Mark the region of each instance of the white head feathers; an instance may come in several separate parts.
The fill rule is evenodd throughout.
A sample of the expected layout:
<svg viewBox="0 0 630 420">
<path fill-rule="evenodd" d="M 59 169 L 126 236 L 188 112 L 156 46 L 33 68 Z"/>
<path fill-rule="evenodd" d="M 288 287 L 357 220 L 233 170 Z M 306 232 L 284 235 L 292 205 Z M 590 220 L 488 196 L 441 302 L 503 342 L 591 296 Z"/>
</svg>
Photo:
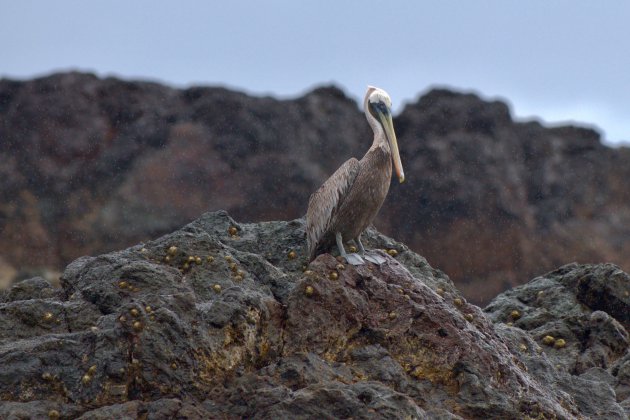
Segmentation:
<svg viewBox="0 0 630 420">
<path fill-rule="evenodd" d="M 368 101 L 372 103 L 383 102 L 389 109 L 393 105 L 390 97 L 387 92 L 382 89 L 372 86 L 368 86 L 365 99 L 366 105 Z"/>
</svg>

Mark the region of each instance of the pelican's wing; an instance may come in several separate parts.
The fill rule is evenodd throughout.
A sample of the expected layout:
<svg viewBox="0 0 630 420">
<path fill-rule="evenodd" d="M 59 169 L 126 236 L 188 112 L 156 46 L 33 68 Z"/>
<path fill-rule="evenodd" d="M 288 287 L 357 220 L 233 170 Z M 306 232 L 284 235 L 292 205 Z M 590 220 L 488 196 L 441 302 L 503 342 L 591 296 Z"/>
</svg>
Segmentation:
<svg viewBox="0 0 630 420">
<path fill-rule="evenodd" d="M 331 224 L 336 212 L 341 206 L 344 199 L 347 195 L 354 182 L 359 171 L 359 160 L 352 158 L 347 161 L 315 192 L 310 196 L 306 217 L 306 222 L 307 242 L 310 259 L 314 258 L 317 246 Z"/>
</svg>

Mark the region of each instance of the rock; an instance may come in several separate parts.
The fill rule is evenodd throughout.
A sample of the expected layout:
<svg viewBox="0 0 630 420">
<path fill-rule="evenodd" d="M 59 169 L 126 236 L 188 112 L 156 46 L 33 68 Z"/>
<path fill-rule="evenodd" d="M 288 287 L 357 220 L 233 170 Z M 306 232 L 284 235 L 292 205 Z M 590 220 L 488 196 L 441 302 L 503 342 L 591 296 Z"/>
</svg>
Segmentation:
<svg viewBox="0 0 630 420">
<path fill-rule="evenodd" d="M 334 87 L 321 87 L 289 101 L 251 96 L 221 88 L 194 87 L 182 90 L 151 83 L 97 77 L 72 71 L 26 81 L 0 80 L 0 231 L 0 286 L 23 272 L 26 279 L 41 274 L 33 264 L 60 269 L 81 255 L 97 255 L 169 233 L 208 210 L 226 209 L 240 221 L 287 220 L 304 216 L 309 195 L 350 156 L 361 157 L 371 142 L 371 132 L 355 100 Z M 379 230 L 397 238 L 448 274 L 472 302 L 485 302 L 504 290 L 570 261 L 613 261 L 628 272 L 630 264 L 630 149 L 604 147 L 596 130 L 571 126 L 547 128 L 536 122 L 514 122 L 506 102 L 485 100 L 476 95 L 435 88 L 404 108 L 395 121 L 407 182 L 394 186 L 375 224 Z"/>
<path fill-rule="evenodd" d="M 532 375 L 544 381 L 554 381 L 560 384 L 562 389 L 571 394 L 584 414 L 600 418 L 623 418 L 620 406 L 602 404 L 602 400 L 614 399 L 621 404 L 629 396 L 630 340 L 627 330 L 630 301 L 627 292 L 630 288 L 630 277 L 613 264 L 587 265 L 569 264 L 535 279 L 526 284 L 505 292 L 495 298 L 484 310 L 495 324 L 512 323 L 513 327 L 498 328 L 497 331 L 515 347 L 523 344 L 522 351 L 517 353 Z M 534 363 L 527 357 L 530 352 L 541 353 L 542 358 Z M 518 320 L 514 320 L 509 314 L 516 309 L 522 314 Z M 543 337 L 553 337 L 553 344 L 543 345 Z M 557 346 L 558 340 L 563 340 L 567 345 Z M 514 330 L 528 332 L 515 334 Z"/>
<path fill-rule="evenodd" d="M 16 301 L 32 299 L 43 299 L 55 297 L 58 295 L 58 289 L 53 288 L 51 284 L 42 277 L 34 277 L 34 278 L 23 280 L 12 287 L 7 295 L 6 300 L 9 301 Z"/>
<path fill-rule="evenodd" d="M 286 222 L 238 223 L 223 211 L 208 213 L 178 231 L 125 250 L 75 260 L 63 271 L 61 291 L 51 296 L 41 278 L 14 285 L 0 304 L 0 417 L 44 417 L 53 412 L 63 418 L 446 418 L 623 418 L 628 391 L 628 340 L 623 325 L 607 312 L 575 304 L 595 292 L 616 297 L 627 276 L 612 266 L 568 266 L 497 298 L 485 313 L 462 297 L 448 277 L 405 246 L 371 229 L 366 234 L 367 247 L 397 251 L 396 258 L 383 250 L 384 265 L 345 266 L 328 253 L 306 265 L 303 219 Z M 565 349 L 540 346 L 540 334 L 562 334 L 567 342 Z M 515 308 L 523 315 L 510 327 L 503 323 Z M 532 299 L 541 287 L 550 293 L 541 302 Z"/>
</svg>

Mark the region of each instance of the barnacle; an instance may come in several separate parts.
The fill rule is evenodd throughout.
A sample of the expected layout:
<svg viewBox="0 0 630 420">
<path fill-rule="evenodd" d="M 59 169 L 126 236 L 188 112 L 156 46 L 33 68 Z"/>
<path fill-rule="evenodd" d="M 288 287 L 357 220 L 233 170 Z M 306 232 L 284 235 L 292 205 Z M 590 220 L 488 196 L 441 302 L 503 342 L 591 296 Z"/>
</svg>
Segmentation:
<svg viewBox="0 0 630 420">
<path fill-rule="evenodd" d="M 555 340 L 555 339 L 553 336 L 547 335 L 544 338 L 543 336 L 542 342 L 543 344 L 548 345 L 550 346 L 554 344 Z"/>
<path fill-rule="evenodd" d="M 557 339 L 554 344 L 554 347 L 558 349 L 563 348 L 566 346 L 566 342 L 564 339 L 560 338 L 561 339 Z"/>
<path fill-rule="evenodd" d="M 510 317 L 515 320 L 519 319 L 521 317 L 521 313 L 517 310 L 512 310 L 510 314 Z"/>
</svg>

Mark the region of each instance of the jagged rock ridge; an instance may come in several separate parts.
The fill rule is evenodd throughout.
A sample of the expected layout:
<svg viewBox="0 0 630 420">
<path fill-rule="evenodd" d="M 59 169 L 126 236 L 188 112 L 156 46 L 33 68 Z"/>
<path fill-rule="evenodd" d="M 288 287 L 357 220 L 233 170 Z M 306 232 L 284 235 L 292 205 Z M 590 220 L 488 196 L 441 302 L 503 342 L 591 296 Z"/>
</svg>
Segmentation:
<svg viewBox="0 0 630 420">
<path fill-rule="evenodd" d="M 224 208 L 241 221 L 286 220 L 304 215 L 308 196 L 349 156 L 361 156 L 371 140 L 369 129 L 355 102 L 335 88 L 319 88 L 298 99 L 281 101 L 266 97 L 258 98 L 219 88 L 193 88 L 178 90 L 152 83 L 130 82 L 78 73 L 65 73 L 30 81 L 0 80 L 0 240 L 0 273 L 31 266 L 61 267 L 79 256 L 99 254 L 167 233 L 206 211 Z M 537 123 L 514 123 L 505 103 L 485 101 L 476 96 L 435 89 L 404 108 L 395 121 L 408 182 L 393 186 L 376 224 L 379 229 L 401 240 L 447 272 L 473 301 L 487 300 L 499 291 L 570 261 L 590 262 L 611 261 L 630 271 L 630 150 L 604 147 L 595 131 L 572 127 L 548 129 Z"/>
<path fill-rule="evenodd" d="M 123 251 L 76 260 L 65 269 L 60 291 L 39 278 L 27 280 L 0 295 L 0 416 L 83 418 L 432 418 L 626 418 L 630 407 L 630 357 L 627 334 L 630 277 L 614 266 L 567 266 L 496 298 L 485 313 L 462 297 L 447 276 L 401 244 L 370 229 L 366 239 L 368 247 L 398 251 L 395 258 L 384 252 L 385 265 L 344 266 L 329 254 L 321 255 L 306 268 L 303 257 L 304 231 L 303 220 L 240 225 L 223 212 L 209 213 L 174 233 Z M 554 344 L 540 336 L 554 334 Z"/>
</svg>

